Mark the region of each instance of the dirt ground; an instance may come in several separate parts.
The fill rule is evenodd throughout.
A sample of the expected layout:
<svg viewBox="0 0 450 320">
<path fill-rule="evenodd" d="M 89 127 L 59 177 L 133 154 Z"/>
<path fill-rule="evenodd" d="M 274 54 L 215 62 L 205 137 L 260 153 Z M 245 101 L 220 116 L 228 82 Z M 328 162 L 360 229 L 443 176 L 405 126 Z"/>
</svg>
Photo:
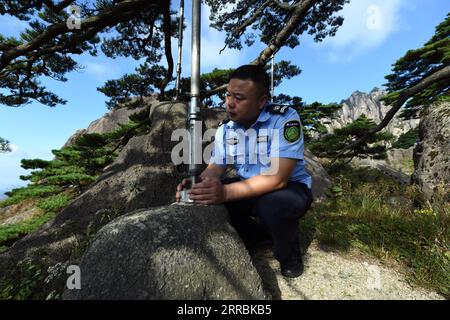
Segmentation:
<svg viewBox="0 0 450 320">
<path fill-rule="evenodd" d="M 300 277 L 293 279 L 286 278 L 281 275 L 279 264 L 273 257 L 271 249 L 266 247 L 259 250 L 251 257 L 263 280 L 265 287 L 272 294 L 273 299 L 290 300 L 321 300 L 325 299 L 340 300 L 346 299 L 355 300 L 426 300 L 445 299 L 438 294 L 421 288 L 411 286 L 405 279 L 403 274 L 394 268 L 383 265 L 374 258 L 340 254 L 332 251 L 321 249 L 314 241 L 309 247 L 304 257 L 305 271 Z"/>
</svg>

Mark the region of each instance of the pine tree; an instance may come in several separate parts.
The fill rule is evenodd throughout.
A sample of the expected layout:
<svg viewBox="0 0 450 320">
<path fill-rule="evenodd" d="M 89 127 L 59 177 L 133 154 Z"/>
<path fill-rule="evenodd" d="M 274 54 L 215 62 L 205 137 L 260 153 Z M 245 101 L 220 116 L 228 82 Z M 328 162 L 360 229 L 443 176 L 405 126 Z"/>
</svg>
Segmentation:
<svg viewBox="0 0 450 320">
<path fill-rule="evenodd" d="M 142 106 L 144 101 L 144 97 L 150 96 L 155 93 L 155 89 L 159 89 L 160 97 L 162 101 L 165 97 L 160 94 L 165 90 L 163 88 L 165 76 L 167 72 L 166 68 L 158 65 L 149 66 L 149 64 L 145 63 L 136 68 L 136 73 L 132 74 L 127 74 L 116 80 L 109 80 L 101 87 L 96 89 L 101 92 L 111 99 L 105 103 L 108 109 L 116 108 L 119 106 L 123 107 L 134 108 Z"/>
<path fill-rule="evenodd" d="M 219 90 L 214 94 L 209 94 L 217 88 L 228 82 L 229 78 L 234 69 L 220 69 L 216 68 L 209 72 L 201 74 L 200 79 L 200 87 L 202 103 L 202 106 L 207 107 L 218 107 L 223 106 L 225 99 L 225 90 Z M 275 87 L 280 85 L 284 79 L 290 79 L 300 74 L 301 70 L 289 61 L 281 60 L 274 65 L 274 85 Z M 180 79 L 180 89 L 179 100 L 188 103 L 190 99 L 190 77 L 185 77 Z M 175 96 L 174 88 L 166 92 L 166 97 L 171 97 Z M 270 66 L 266 66 L 266 71 L 269 71 Z"/>
<path fill-rule="evenodd" d="M 450 67 L 450 12 L 444 22 L 443 22 L 436 27 L 436 33 L 423 47 L 414 50 L 410 50 L 394 64 L 393 73 L 385 77 L 388 81 L 387 86 L 389 94 L 383 100 L 388 104 L 394 104 L 399 98 L 403 90 L 413 87 L 418 84 L 424 79 L 436 73 L 441 72 Z M 450 70 L 447 76 L 439 80 L 433 82 L 425 88 L 410 96 L 400 115 L 404 119 L 419 118 L 418 112 L 425 107 L 431 105 L 434 101 L 445 99 L 450 101 Z"/>
<path fill-rule="evenodd" d="M 10 152 L 11 150 L 10 146 L 9 141 L 1 137 L 0 138 L 0 152 Z"/>
<path fill-rule="evenodd" d="M 342 149 L 345 145 L 362 137 L 367 131 L 369 129 L 375 126 L 375 122 L 371 119 L 367 118 L 364 114 L 355 120 L 342 128 L 335 130 L 333 134 L 326 135 L 319 139 L 308 144 L 311 152 L 320 157 L 329 158 L 333 157 L 337 150 Z M 353 149 L 347 154 L 341 156 L 340 159 L 348 159 L 348 162 L 355 157 L 365 158 L 370 156 L 375 159 L 384 159 L 387 157 L 386 150 L 387 152 L 386 142 L 393 140 L 393 135 L 388 132 L 379 132 L 373 136 L 364 143 Z"/>
<path fill-rule="evenodd" d="M 148 131 L 150 124 L 148 116 L 149 108 L 130 116 L 128 123 L 119 125 L 118 129 L 112 132 L 103 134 L 85 134 L 78 138 L 72 145 L 66 146 L 58 150 L 51 150 L 55 157 L 53 160 L 31 159 L 21 159 L 21 167 L 25 169 L 34 170 L 28 175 L 19 177 L 23 180 L 31 182 L 26 187 L 18 188 L 6 193 L 10 198 L 0 203 L 1 207 L 19 202 L 29 198 L 43 198 L 60 194 L 66 191 L 73 191 L 75 195 L 82 193 L 88 186 L 94 182 L 103 171 L 106 166 L 112 163 L 123 146 L 125 146 L 129 139 L 135 135 Z"/>
</svg>

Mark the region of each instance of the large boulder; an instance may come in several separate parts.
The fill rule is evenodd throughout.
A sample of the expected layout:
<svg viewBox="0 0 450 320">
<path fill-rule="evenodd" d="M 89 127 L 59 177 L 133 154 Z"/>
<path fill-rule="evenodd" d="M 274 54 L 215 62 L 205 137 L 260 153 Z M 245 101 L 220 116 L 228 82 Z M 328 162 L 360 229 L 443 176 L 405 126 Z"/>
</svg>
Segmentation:
<svg viewBox="0 0 450 320">
<path fill-rule="evenodd" d="M 238 235 L 228 222 L 228 215 L 224 206 L 203 206 L 175 204 L 169 206 L 137 211 L 118 218 L 101 229 L 82 258 L 80 266 L 81 274 L 81 289 L 66 289 L 63 299 L 197 299 L 266 299 L 261 279 L 252 264 L 250 257 Z"/>
<path fill-rule="evenodd" d="M 69 146 L 75 143 L 78 138 L 85 134 L 91 134 L 95 133 L 100 134 L 108 133 L 119 129 L 121 124 L 126 124 L 129 120 L 130 116 L 144 111 L 150 104 L 159 102 L 153 96 L 143 97 L 143 104 L 137 107 L 128 107 L 124 105 L 118 108 L 113 109 L 104 114 L 102 117 L 93 121 L 89 124 L 88 128 L 84 129 L 80 129 L 76 131 L 73 135 L 69 137 L 63 147 Z"/>
<path fill-rule="evenodd" d="M 312 178 L 312 192 L 315 202 L 321 200 L 325 198 L 325 194 L 328 188 L 330 188 L 332 184 L 332 179 L 323 167 L 318 158 L 314 155 L 307 149 L 305 148 L 304 154 L 306 163 L 306 170 Z"/>
<path fill-rule="evenodd" d="M 441 102 L 431 106 L 426 110 L 422 116 L 419 128 L 419 141 L 414 150 L 414 163 L 415 171 L 413 176 L 413 180 L 420 188 L 426 197 L 429 198 L 440 188 L 448 194 L 448 190 L 450 190 L 450 102 Z"/>
<path fill-rule="evenodd" d="M 413 171 L 414 171 L 413 166 L 413 151 L 414 147 L 413 146 L 407 149 L 390 149 L 387 153 L 387 157 L 386 161 L 387 165 L 408 175 L 412 175 Z"/>
</svg>

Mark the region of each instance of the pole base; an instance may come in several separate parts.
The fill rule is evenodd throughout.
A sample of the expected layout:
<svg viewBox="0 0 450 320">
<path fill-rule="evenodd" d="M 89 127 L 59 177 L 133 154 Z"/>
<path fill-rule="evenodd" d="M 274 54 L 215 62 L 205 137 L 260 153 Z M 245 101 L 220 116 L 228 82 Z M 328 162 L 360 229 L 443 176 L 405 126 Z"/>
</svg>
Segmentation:
<svg viewBox="0 0 450 320">
<path fill-rule="evenodd" d="M 189 203 L 193 204 L 194 202 L 194 200 L 191 200 L 189 197 L 188 193 L 188 189 L 183 189 L 181 192 L 181 202 L 185 203 Z"/>
</svg>

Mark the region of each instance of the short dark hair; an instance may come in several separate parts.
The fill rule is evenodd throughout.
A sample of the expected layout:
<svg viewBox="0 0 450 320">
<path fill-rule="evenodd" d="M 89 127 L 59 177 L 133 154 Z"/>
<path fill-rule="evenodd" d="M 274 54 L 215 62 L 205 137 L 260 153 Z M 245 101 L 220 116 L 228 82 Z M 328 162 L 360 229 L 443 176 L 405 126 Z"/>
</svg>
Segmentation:
<svg viewBox="0 0 450 320">
<path fill-rule="evenodd" d="M 246 80 L 250 80 L 256 83 L 261 90 L 262 94 L 268 95 L 269 97 L 270 93 L 269 91 L 270 85 L 270 80 L 268 75 L 262 66 L 258 65 L 242 65 L 233 71 L 230 76 L 228 80 L 235 79 Z"/>
</svg>

